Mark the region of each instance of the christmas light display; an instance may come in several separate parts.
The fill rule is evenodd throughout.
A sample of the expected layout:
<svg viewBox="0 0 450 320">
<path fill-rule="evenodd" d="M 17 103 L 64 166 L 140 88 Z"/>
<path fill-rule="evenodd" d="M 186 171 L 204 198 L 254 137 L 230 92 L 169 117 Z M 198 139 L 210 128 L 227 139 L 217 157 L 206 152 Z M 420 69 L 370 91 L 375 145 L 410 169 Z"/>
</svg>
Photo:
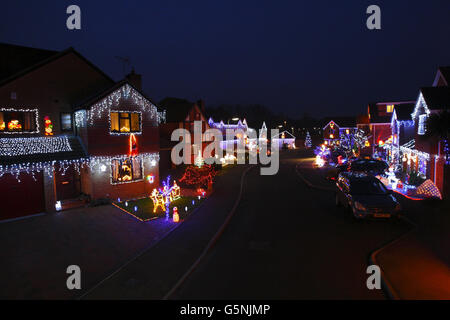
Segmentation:
<svg viewBox="0 0 450 320">
<path fill-rule="evenodd" d="M 33 154 L 37 154 L 65 152 L 72 151 L 69 141 L 67 136 L 60 136 L 56 137 L 42 137 L 20 138 L 0 138 L 0 156 L 15 156 Z"/>
<path fill-rule="evenodd" d="M 19 120 L 11 120 L 8 124 L 8 129 L 12 131 L 15 130 L 20 130 L 22 129 L 22 125 L 19 122 Z"/>
<path fill-rule="evenodd" d="M 110 112 L 111 107 L 117 107 L 122 99 L 127 100 L 131 99 L 131 101 L 139 107 L 143 113 L 149 113 L 151 118 L 155 121 L 154 125 L 156 126 L 160 123 L 165 122 L 165 112 L 158 112 L 156 106 L 154 105 L 128 84 L 126 84 L 116 90 L 100 101 L 95 104 L 91 106 L 87 113 L 87 121 L 92 127 L 95 118 L 99 119 L 103 117 L 104 112 Z"/>
<path fill-rule="evenodd" d="M 311 138 L 309 131 L 308 130 L 306 135 L 305 142 L 305 148 L 307 149 L 311 148 L 312 145 Z"/>
<path fill-rule="evenodd" d="M 431 180 L 428 179 L 420 185 L 416 190 L 416 194 L 419 195 L 427 197 L 436 198 L 442 199 L 442 195 L 437 187 Z"/>
<path fill-rule="evenodd" d="M 116 156 L 94 156 L 86 158 L 81 158 L 77 159 L 40 162 L 32 163 L 20 163 L 8 165 L 0 165 L 0 177 L 7 173 L 14 175 L 19 183 L 20 181 L 19 176 L 21 172 L 25 172 L 28 174 L 32 174 L 34 179 L 34 173 L 46 171 L 50 177 L 53 177 L 53 169 L 55 169 L 64 175 L 68 168 L 73 165 L 76 171 L 80 174 L 80 169 L 85 167 L 95 171 L 96 167 L 100 173 L 102 164 L 110 165 L 112 160 L 130 159 L 128 155 L 118 155 Z M 142 153 L 132 158 L 138 158 L 142 162 L 148 160 L 152 164 L 159 160 L 159 153 Z M 43 138 L 44 139 L 48 139 L 63 138 L 61 137 L 51 137 Z M 124 183 L 132 183 L 140 180 L 132 180 L 134 181 L 121 182 Z M 112 173 L 111 171 L 110 176 L 112 182 Z M 14 141 L 21 138 L 13 139 Z M 31 137 L 26 139 L 32 139 Z"/>
<path fill-rule="evenodd" d="M 50 116 L 45 116 L 44 119 L 45 129 L 44 127 L 45 135 L 53 135 L 53 126 L 52 122 L 49 117 Z"/>
<path fill-rule="evenodd" d="M 0 112 L 30 112 L 34 113 L 35 117 L 35 123 L 36 127 L 34 131 L 2 131 L 2 133 L 9 134 L 30 134 L 39 133 L 39 116 L 38 109 L 26 109 L 6 108 L 0 108 Z M 14 120 L 18 122 L 14 124 L 11 124 L 13 127 L 14 130 L 14 126 L 19 125 L 18 120 Z M 2 126 L 6 126 L 3 123 Z"/>
<path fill-rule="evenodd" d="M 166 203 L 164 195 L 162 194 L 155 188 L 155 190 L 154 188 L 150 197 L 152 199 L 154 208 L 153 209 L 153 213 L 155 213 L 156 212 L 158 207 L 161 207 L 162 210 L 165 210 L 165 207 Z"/>
<path fill-rule="evenodd" d="M 179 181 L 193 186 L 200 187 L 211 185 L 216 174 L 216 172 L 211 165 L 204 165 L 203 167 L 199 168 L 195 166 L 188 166 L 185 171 L 184 175 L 182 177 Z"/>
<path fill-rule="evenodd" d="M 177 207 L 174 207 L 173 210 L 173 222 L 178 223 L 179 221 L 179 216 Z"/>
<path fill-rule="evenodd" d="M 195 162 L 194 162 L 197 167 L 201 168 L 204 163 L 204 161 L 202 157 L 201 150 L 199 150 L 198 153 L 197 157 L 195 158 Z"/>
<path fill-rule="evenodd" d="M 129 154 L 130 156 L 134 156 L 137 155 L 138 151 L 137 144 L 137 140 L 136 136 L 132 133 L 129 137 Z"/>
<path fill-rule="evenodd" d="M 170 186 L 170 176 L 168 176 L 166 180 L 167 181 L 163 181 L 163 188 L 158 189 L 154 188 L 150 196 L 154 204 L 154 208 L 153 212 L 155 213 L 158 207 L 162 207 L 160 208 L 167 211 L 170 203 L 180 198 L 181 196 L 181 191 L 179 187 L 174 180 L 173 186 Z"/>
<path fill-rule="evenodd" d="M 151 184 L 154 183 L 154 175 L 149 174 L 146 178 L 147 182 Z"/>
</svg>

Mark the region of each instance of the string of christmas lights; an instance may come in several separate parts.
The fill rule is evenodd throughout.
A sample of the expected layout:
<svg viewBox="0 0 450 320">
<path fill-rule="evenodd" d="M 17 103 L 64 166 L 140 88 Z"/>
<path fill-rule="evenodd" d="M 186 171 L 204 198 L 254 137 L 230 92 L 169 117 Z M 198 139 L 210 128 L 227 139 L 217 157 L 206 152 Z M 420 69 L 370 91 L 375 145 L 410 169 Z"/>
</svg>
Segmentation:
<svg viewBox="0 0 450 320">
<path fill-rule="evenodd" d="M 87 113 L 87 120 L 89 125 L 93 125 L 95 118 L 100 119 L 105 111 L 109 111 L 112 107 L 116 107 L 122 99 L 126 100 L 131 99 L 136 105 L 140 107 L 143 113 L 149 113 L 151 118 L 155 121 L 155 126 L 165 121 L 165 112 L 158 112 L 156 106 L 154 105 L 140 94 L 133 88 L 130 85 L 126 84 L 125 85 L 116 90 L 103 99 L 99 102 L 93 105 Z"/>
<path fill-rule="evenodd" d="M 117 155 L 115 156 L 95 156 L 83 158 L 67 160 L 49 161 L 33 163 L 20 163 L 8 165 L 0 165 L 0 178 L 5 174 L 10 174 L 15 176 L 18 182 L 20 182 L 19 176 L 21 172 L 31 174 L 35 180 L 34 173 L 46 171 L 50 177 L 53 177 L 53 171 L 60 172 L 63 176 L 68 168 L 73 165 L 77 172 L 80 173 L 81 168 L 89 168 L 92 170 L 97 169 L 100 173 L 102 165 L 110 166 L 112 160 L 118 160 L 131 158 L 129 155 Z M 140 159 L 142 163 L 145 161 L 149 161 L 151 166 L 155 166 L 159 160 L 159 153 L 142 153 L 133 157 Z M 110 171 L 110 176 L 113 174 Z"/>
<path fill-rule="evenodd" d="M 43 137 L 21 138 L 0 138 L 0 156 L 15 156 L 32 154 L 49 153 L 54 153 L 72 151 L 72 149 L 68 140 L 67 136 L 59 136 L 57 137 Z"/>
<path fill-rule="evenodd" d="M 39 114 L 38 109 L 26 109 L 6 108 L 0 108 L 0 112 L 34 112 L 35 116 L 35 123 L 36 127 L 35 131 L 3 131 L 0 133 L 9 134 L 30 134 L 39 133 Z"/>
</svg>

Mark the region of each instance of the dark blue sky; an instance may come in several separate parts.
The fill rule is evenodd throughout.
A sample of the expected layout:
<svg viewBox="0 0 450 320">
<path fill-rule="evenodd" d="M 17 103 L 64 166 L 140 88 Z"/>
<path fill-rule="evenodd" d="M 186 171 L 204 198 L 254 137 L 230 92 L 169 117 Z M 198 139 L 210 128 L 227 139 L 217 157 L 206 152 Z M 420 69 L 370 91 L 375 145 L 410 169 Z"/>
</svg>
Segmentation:
<svg viewBox="0 0 450 320">
<path fill-rule="evenodd" d="M 416 99 L 419 86 L 431 85 L 438 65 L 450 65 L 450 0 L 411 1 L 274 1 L 131 1 L 64 1 L 25 1 L 2 1 L 0 13 L 0 41 L 28 46 L 59 50 L 72 46 L 116 80 L 123 78 L 122 66 L 113 56 L 129 56 L 136 71 L 143 75 L 144 91 L 157 102 L 165 96 L 184 97 L 193 100 L 203 97 L 208 105 L 261 103 L 295 117 L 307 112 L 314 116 L 354 115 L 365 112 L 367 102 L 386 99 Z M 66 7 L 71 4 L 80 5 L 82 13 L 82 31 L 70 31 L 66 29 Z M 380 5 L 382 12 L 382 31 L 369 31 L 366 27 L 366 7 L 372 4 Z"/>
</svg>

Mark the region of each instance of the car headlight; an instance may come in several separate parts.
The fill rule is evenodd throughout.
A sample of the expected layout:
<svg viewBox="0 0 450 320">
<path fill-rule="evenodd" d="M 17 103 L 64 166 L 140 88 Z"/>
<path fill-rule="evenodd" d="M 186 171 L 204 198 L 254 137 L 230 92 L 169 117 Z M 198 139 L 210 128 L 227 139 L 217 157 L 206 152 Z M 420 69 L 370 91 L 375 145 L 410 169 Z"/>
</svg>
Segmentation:
<svg viewBox="0 0 450 320">
<path fill-rule="evenodd" d="M 355 208 L 358 210 L 364 211 L 367 209 L 362 204 L 356 201 L 354 204 Z"/>
</svg>

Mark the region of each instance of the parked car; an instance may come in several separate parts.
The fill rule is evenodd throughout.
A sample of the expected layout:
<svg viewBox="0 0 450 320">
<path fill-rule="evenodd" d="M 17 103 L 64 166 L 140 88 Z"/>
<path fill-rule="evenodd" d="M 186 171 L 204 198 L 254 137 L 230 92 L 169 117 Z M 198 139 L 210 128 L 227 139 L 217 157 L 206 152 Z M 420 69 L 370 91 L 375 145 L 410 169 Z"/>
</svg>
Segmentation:
<svg viewBox="0 0 450 320">
<path fill-rule="evenodd" d="M 342 206 L 352 212 L 353 216 L 358 219 L 369 218 L 384 218 L 399 217 L 401 206 L 390 190 L 385 187 L 382 182 L 373 176 L 362 172 L 343 172 L 339 174 L 336 184 L 338 188 L 336 195 L 336 206 Z"/>
<path fill-rule="evenodd" d="M 330 168 L 325 177 L 329 180 L 337 180 L 338 175 L 342 172 L 363 172 L 372 175 L 379 175 L 385 172 L 389 167 L 387 163 L 381 160 L 373 159 L 355 159 L 346 162 L 348 163 L 338 165 L 334 168 Z"/>
</svg>

